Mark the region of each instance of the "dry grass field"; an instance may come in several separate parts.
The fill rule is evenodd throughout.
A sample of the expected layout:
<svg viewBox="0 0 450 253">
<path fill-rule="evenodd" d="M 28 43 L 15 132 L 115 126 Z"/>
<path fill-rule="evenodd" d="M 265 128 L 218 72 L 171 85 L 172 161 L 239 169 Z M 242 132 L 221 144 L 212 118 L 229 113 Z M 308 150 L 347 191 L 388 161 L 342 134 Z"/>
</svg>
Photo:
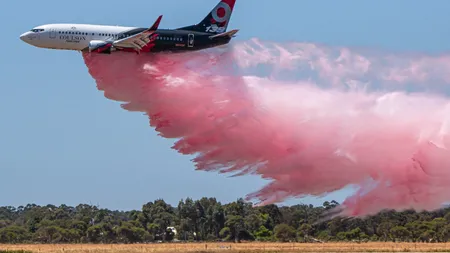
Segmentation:
<svg viewBox="0 0 450 253">
<path fill-rule="evenodd" d="M 214 252 L 226 252 L 235 253 L 239 252 L 244 253 L 249 252 L 282 252 L 286 253 L 291 252 L 450 252 L 450 243 L 431 243 L 427 244 L 423 243 L 329 243 L 320 244 L 316 243 L 312 244 L 296 243 L 242 243 L 238 244 L 230 243 L 174 243 L 172 244 L 143 244 L 121 245 L 96 245 L 92 244 L 72 245 L 0 245 L 0 251 L 10 251 L 23 250 L 38 253 L 134 253 L 157 252 L 163 253 L 178 252 L 195 252 L 199 253 Z"/>
</svg>

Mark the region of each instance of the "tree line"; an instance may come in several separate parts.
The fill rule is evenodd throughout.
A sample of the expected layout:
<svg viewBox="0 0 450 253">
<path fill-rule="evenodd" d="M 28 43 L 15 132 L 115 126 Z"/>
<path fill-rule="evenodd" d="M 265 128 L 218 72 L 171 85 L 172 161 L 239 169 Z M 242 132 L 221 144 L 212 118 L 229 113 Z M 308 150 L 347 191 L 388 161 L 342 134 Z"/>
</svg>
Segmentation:
<svg viewBox="0 0 450 253">
<path fill-rule="evenodd" d="M 321 222 L 320 219 L 325 212 L 339 205 L 336 201 L 324 202 L 322 206 L 315 206 L 302 204 L 290 206 L 269 205 L 255 208 L 252 204 L 240 199 L 232 203 L 222 204 L 214 198 L 204 198 L 197 200 L 188 198 L 179 202 L 177 206 L 172 206 L 161 199 L 144 204 L 141 210 L 123 211 L 114 211 L 91 205 L 81 204 L 75 207 L 65 205 L 57 206 L 51 205 L 41 206 L 33 204 L 16 207 L 6 206 L 0 208 L 0 243 L 140 243 L 186 241 L 230 241 L 234 242 L 249 241 L 309 242 L 314 241 L 405 241 L 418 242 L 447 242 L 450 237 L 450 207 L 432 212 L 424 212 L 406 211 L 402 212 L 386 211 L 363 219 L 337 218 Z"/>
</svg>

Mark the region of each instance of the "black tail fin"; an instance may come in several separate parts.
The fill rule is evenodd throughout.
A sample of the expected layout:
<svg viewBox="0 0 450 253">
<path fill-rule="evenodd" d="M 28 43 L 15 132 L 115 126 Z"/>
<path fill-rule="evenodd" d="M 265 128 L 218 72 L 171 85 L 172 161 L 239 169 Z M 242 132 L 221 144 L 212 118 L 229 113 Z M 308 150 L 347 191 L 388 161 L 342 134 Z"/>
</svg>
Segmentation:
<svg viewBox="0 0 450 253">
<path fill-rule="evenodd" d="M 178 28 L 178 30 L 187 30 L 201 32 L 205 32 L 213 34 L 217 34 L 221 33 L 226 32 L 228 25 L 236 0 L 221 0 L 203 20 L 199 24 L 195 25 Z"/>
</svg>

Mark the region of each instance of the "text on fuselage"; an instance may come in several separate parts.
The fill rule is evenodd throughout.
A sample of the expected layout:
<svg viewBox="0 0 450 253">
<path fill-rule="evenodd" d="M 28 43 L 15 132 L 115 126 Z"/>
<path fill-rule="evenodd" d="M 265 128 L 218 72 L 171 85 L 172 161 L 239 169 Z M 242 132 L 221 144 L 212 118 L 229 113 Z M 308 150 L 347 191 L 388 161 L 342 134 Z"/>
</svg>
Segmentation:
<svg viewBox="0 0 450 253">
<path fill-rule="evenodd" d="M 66 42 L 73 43 L 77 43 L 81 41 L 85 41 L 86 39 L 86 37 L 85 36 L 69 35 L 60 35 L 60 40 L 65 40 Z"/>
</svg>

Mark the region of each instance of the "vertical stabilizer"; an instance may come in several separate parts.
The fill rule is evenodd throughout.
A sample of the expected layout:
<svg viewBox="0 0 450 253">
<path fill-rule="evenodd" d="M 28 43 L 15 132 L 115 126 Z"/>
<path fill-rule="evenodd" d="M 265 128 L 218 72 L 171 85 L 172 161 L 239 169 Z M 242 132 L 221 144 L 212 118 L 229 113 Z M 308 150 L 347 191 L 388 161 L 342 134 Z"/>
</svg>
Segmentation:
<svg viewBox="0 0 450 253">
<path fill-rule="evenodd" d="M 188 30 L 200 32 L 205 32 L 213 34 L 217 34 L 221 33 L 226 32 L 234 7 L 236 0 L 221 0 L 208 14 L 201 22 L 196 25 L 188 26 L 177 29 L 180 30 Z"/>
</svg>

